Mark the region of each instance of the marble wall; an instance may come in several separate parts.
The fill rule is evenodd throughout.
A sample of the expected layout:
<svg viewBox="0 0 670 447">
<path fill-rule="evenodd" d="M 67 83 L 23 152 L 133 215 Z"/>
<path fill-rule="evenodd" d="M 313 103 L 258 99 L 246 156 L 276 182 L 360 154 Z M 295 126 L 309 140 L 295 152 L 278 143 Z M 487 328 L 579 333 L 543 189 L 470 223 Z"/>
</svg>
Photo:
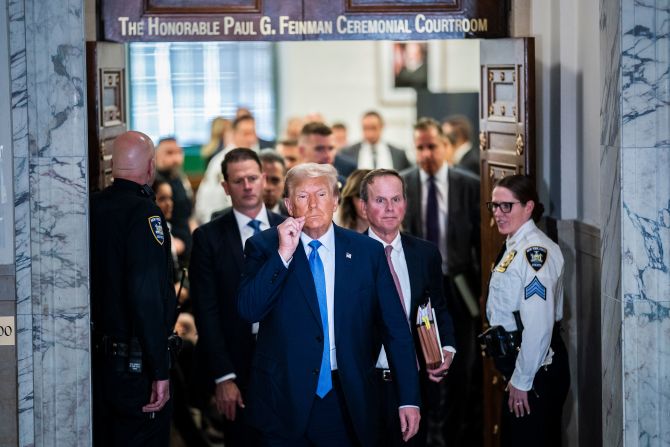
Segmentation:
<svg viewBox="0 0 670 447">
<path fill-rule="evenodd" d="M 657 446 L 670 444 L 670 427 L 667 423 L 670 406 L 670 73 L 670 9 L 667 1 L 637 0 L 622 0 L 615 2 L 601 1 L 601 52 L 603 59 L 601 189 L 603 209 L 602 277 L 603 291 L 603 417 L 604 445 Z"/>
<path fill-rule="evenodd" d="M 18 366 L 19 446 L 90 445 L 90 390 L 88 276 L 87 161 L 85 93 L 85 57 L 83 0 L 9 0 L 11 95 L 15 218 L 17 345 Z"/>
</svg>

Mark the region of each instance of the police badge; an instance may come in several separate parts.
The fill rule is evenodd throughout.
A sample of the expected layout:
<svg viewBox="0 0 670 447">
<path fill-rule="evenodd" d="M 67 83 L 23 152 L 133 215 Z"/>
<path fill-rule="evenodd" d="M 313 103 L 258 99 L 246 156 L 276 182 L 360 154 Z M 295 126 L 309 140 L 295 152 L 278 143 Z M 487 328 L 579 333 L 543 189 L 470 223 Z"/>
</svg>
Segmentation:
<svg viewBox="0 0 670 447">
<path fill-rule="evenodd" d="M 157 242 L 162 246 L 164 242 L 164 232 L 162 226 L 161 218 L 158 216 L 152 216 L 148 218 L 149 225 L 153 235 Z"/>
<path fill-rule="evenodd" d="M 546 262 L 547 256 L 547 249 L 543 247 L 539 246 L 532 246 L 526 249 L 526 258 L 529 264 L 536 272 L 540 270 Z"/>
</svg>

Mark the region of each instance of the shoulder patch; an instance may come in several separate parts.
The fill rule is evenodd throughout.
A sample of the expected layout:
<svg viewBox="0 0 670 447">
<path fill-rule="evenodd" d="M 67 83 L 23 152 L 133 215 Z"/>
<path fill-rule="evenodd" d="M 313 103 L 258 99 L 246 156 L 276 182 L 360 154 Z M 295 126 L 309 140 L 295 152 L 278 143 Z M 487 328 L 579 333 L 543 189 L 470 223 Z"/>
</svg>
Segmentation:
<svg viewBox="0 0 670 447">
<path fill-rule="evenodd" d="M 542 268 L 546 261 L 548 252 L 546 248 L 539 246 L 532 246 L 526 249 L 526 258 L 530 266 L 537 272 Z"/>
<path fill-rule="evenodd" d="M 157 242 L 162 246 L 164 242 L 165 238 L 161 220 L 160 216 L 152 216 L 148 218 L 148 222 L 152 233 Z"/>
<path fill-rule="evenodd" d="M 546 288 L 539 280 L 536 275 L 531 282 L 525 287 L 525 298 L 526 300 L 530 298 L 535 295 L 546 301 Z"/>
<path fill-rule="evenodd" d="M 517 252 L 516 250 L 511 250 L 498 265 L 499 266 L 495 267 L 495 271 L 502 273 L 505 272 L 515 257 L 515 256 Z"/>
</svg>

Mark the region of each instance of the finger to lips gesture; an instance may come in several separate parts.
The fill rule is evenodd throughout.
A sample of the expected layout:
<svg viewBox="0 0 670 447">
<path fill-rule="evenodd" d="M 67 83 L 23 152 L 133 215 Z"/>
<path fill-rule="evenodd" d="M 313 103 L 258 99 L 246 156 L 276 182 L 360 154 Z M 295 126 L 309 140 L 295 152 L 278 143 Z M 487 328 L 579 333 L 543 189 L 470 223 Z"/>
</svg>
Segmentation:
<svg viewBox="0 0 670 447">
<path fill-rule="evenodd" d="M 277 227 L 279 238 L 279 253 L 286 262 L 292 257 L 299 242 L 302 229 L 304 225 L 305 219 L 304 217 L 293 218 L 289 217 Z"/>
</svg>

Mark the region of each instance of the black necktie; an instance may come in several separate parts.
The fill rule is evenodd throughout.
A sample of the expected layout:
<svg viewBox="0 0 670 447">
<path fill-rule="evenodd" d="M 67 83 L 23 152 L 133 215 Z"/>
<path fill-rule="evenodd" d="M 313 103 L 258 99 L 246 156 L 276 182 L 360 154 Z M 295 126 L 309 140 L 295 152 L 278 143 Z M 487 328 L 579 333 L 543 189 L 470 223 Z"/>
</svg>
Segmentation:
<svg viewBox="0 0 670 447">
<path fill-rule="evenodd" d="M 506 251 L 506 241 L 504 241 L 500 250 L 497 256 L 493 266 L 495 268 L 501 260 L 502 259 L 504 254 Z"/>
<path fill-rule="evenodd" d="M 425 215 L 426 231 L 426 240 L 433 242 L 438 247 L 440 247 L 440 232 L 438 218 L 439 211 L 435 181 L 434 177 L 430 176 L 428 180 L 428 189 Z"/>
</svg>

